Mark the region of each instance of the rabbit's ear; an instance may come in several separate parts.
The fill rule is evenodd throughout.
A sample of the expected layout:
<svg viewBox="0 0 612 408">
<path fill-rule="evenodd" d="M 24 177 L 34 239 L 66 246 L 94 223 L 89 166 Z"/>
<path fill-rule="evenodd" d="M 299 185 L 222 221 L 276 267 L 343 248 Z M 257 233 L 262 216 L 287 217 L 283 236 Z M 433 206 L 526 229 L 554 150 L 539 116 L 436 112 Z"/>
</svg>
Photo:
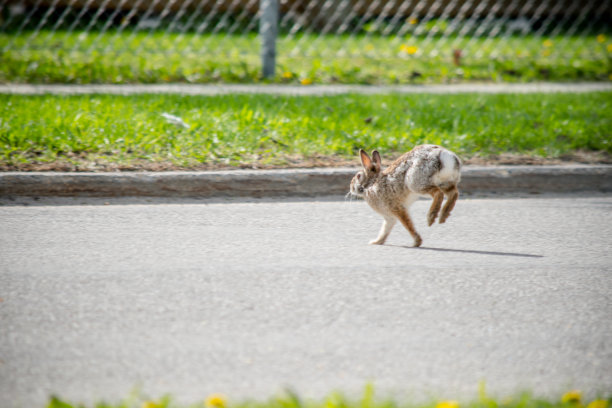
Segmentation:
<svg viewBox="0 0 612 408">
<path fill-rule="evenodd" d="M 365 170 L 373 170 L 373 166 L 372 161 L 366 152 L 362 149 L 360 149 L 360 152 L 361 162 Z"/>
<path fill-rule="evenodd" d="M 382 166 L 382 162 L 381 157 L 378 151 L 374 150 L 372 153 L 372 157 L 374 165 L 376 169 L 376 171 L 380 171 L 380 170 Z"/>
</svg>

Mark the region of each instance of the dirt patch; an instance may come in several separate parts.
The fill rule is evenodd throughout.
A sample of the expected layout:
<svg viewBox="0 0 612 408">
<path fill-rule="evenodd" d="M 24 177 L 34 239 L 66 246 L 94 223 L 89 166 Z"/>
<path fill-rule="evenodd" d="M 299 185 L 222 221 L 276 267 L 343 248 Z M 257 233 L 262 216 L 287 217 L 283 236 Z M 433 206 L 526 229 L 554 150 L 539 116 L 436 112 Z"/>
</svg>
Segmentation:
<svg viewBox="0 0 612 408">
<path fill-rule="evenodd" d="M 128 163 L 117 163 L 100 160 L 89 160 L 85 159 L 65 161 L 16 163 L 0 163 L 0 172 L 18 171 L 25 172 L 121 172 L 144 171 L 156 172 L 171 171 L 201 171 L 247 169 L 319 168 L 328 167 L 356 167 L 360 164 L 357 158 L 352 159 L 333 156 L 307 157 L 284 157 L 281 163 L 275 164 L 254 162 L 233 165 L 222 163 L 206 163 L 188 166 L 182 166 L 169 162 L 154 162 L 143 160 L 134 160 Z M 507 154 L 483 156 L 476 155 L 468 158 L 463 158 L 463 163 L 467 165 L 483 165 L 487 166 L 502 165 L 552 165 L 575 164 L 612 164 L 612 155 L 605 152 L 595 152 L 578 151 L 554 158 L 506 153 Z M 395 158 L 390 158 L 383 163 L 387 165 Z"/>
<path fill-rule="evenodd" d="M 574 164 L 612 164 L 612 155 L 605 152 L 581 151 L 576 151 L 571 153 L 565 154 L 558 157 L 552 158 L 537 156 L 513 154 L 507 153 L 499 155 L 481 156 L 477 155 L 464 160 L 464 164 L 479 165 L 551 165 Z"/>
</svg>

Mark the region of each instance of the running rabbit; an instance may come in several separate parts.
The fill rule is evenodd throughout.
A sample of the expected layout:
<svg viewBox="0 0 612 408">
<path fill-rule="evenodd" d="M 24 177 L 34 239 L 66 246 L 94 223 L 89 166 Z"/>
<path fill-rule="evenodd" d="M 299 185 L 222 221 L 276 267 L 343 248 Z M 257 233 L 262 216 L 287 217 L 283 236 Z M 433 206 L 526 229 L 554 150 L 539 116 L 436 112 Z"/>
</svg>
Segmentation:
<svg viewBox="0 0 612 408">
<path fill-rule="evenodd" d="M 444 223 L 450 214 L 459 195 L 457 185 L 460 180 L 461 161 L 453 152 L 436 145 L 419 145 L 400 157 L 382 171 L 381 155 L 374 150 L 371 157 L 363 150 L 359 150 L 363 169 L 352 178 L 350 189 L 351 194 L 365 199 L 370 206 L 384 217 L 384 222 L 377 238 L 369 244 L 384 244 L 398 218 L 414 239 L 416 248 L 421 245 L 422 239 L 415 229 L 408 212 L 409 206 L 421 196 L 430 196 L 434 199 L 426 218 L 430 227 L 438 216 L 444 196 L 448 197 L 439 219 L 439 223 Z"/>
</svg>

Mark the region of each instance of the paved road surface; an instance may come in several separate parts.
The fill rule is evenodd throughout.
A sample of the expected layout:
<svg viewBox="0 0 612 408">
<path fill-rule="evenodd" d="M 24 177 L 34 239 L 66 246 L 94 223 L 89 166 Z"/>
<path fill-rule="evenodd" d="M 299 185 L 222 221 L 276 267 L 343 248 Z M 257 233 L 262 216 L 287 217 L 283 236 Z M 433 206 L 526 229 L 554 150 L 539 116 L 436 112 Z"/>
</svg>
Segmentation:
<svg viewBox="0 0 612 408">
<path fill-rule="evenodd" d="M 383 247 L 365 244 L 376 235 L 380 220 L 363 202 L 306 201 L 157 204 L 86 205 L 52 206 L 0 206 L 0 394 L 6 407 L 41 407 L 52 392 L 73 401 L 118 400 L 137 388 L 150 397 L 173 392 L 181 402 L 196 402 L 212 391 L 224 392 L 234 399 L 243 396 L 264 398 L 289 385 L 305 396 L 319 396 L 335 388 L 354 393 L 372 379 L 381 391 L 425 397 L 474 398 L 479 381 L 485 380 L 491 393 L 502 395 L 529 387 L 539 395 L 554 395 L 573 386 L 589 394 L 612 391 L 612 195 L 602 195 L 589 198 L 461 199 L 447 225 L 425 226 L 426 201 L 417 202 L 412 209 L 425 246 L 415 250 L 407 233 L 398 227 Z"/>
</svg>

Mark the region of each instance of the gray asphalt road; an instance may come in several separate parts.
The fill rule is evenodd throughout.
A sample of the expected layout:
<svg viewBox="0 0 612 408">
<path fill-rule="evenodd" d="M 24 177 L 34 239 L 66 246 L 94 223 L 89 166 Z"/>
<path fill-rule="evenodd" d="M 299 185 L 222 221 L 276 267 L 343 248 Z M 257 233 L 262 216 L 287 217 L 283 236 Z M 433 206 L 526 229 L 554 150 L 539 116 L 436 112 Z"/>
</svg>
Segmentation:
<svg viewBox="0 0 612 408">
<path fill-rule="evenodd" d="M 180 204 L 131 204 L 128 199 L 112 205 L 77 204 L 84 199 L 74 200 L 71 205 L 0 206 L 0 405 L 11 407 L 41 407 L 52 392 L 73 401 L 118 400 L 137 388 L 148 397 L 171 393 L 184 402 L 196 402 L 212 391 L 227 393 L 232 399 L 248 396 L 261 399 L 289 386 L 306 396 L 317 397 L 334 389 L 357 393 L 367 381 L 373 381 L 382 393 L 408 394 L 416 397 L 473 398 L 482 379 L 492 394 L 503 395 L 527 388 L 539 395 L 555 395 L 572 387 L 591 395 L 612 391 L 612 195 L 585 198 L 577 196 L 518 199 L 460 199 L 447 225 L 424 226 L 428 201 L 417 202 L 411 210 L 424 240 L 423 248 L 415 249 L 408 234 L 397 226 L 385 247 L 366 245 L 376 235 L 381 219 L 362 202 L 326 201 L 235 202 L 223 203 L 184 201 Z"/>
</svg>

